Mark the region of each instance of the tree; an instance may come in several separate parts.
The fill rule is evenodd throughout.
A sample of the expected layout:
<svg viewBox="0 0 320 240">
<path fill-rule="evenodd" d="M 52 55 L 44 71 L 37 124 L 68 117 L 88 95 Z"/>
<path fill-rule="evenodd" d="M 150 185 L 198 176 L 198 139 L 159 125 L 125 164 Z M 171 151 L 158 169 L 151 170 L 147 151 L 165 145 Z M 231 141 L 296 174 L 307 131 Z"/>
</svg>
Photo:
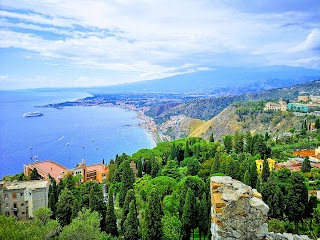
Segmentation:
<svg viewBox="0 0 320 240">
<path fill-rule="evenodd" d="M 249 168 L 250 183 L 249 185 L 253 188 L 255 188 L 257 183 L 258 174 L 257 173 L 257 169 L 256 162 L 254 161 L 252 161 Z"/>
<path fill-rule="evenodd" d="M 72 192 L 67 188 L 66 188 L 61 192 L 57 205 L 57 216 L 58 220 L 62 227 L 63 227 L 71 223 L 72 209 L 73 203 L 75 198 L 74 197 Z"/>
<path fill-rule="evenodd" d="M 311 170 L 311 164 L 308 156 L 307 155 L 304 159 L 301 170 L 301 172 L 306 173 L 306 172 L 310 172 Z"/>
<path fill-rule="evenodd" d="M 137 218 L 137 215 L 136 208 L 134 200 L 132 200 L 129 205 L 129 212 L 124 223 L 124 234 L 123 232 L 124 238 L 126 240 L 138 240 L 139 238 L 138 230 L 139 228 L 139 222 Z"/>
<path fill-rule="evenodd" d="M 288 218 L 290 221 L 294 221 L 295 225 L 295 232 L 298 233 L 298 222 L 303 218 L 308 202 L 308 192 L 304 182 L 304 178 L 298 173 L 297 172 L 293 172 L 290 177 L 289 179 L 288 190 L 288 198 L 290 202 L 290 204 L 288 204 L 286 209 Z"/>
<path fill-rule="evenodd" d="M 182 226 L 182 240 L 189 240 L 191 235 L 191 231 L 193 228 L 194 224 L 196 220 L 195 203 L 195 197 L 192 190 L 189 188 L 187 191 L 187 193 L 184 206 L 183 207 L 183 212 L 181 220 Z"/>
<path fill-rule="evenodd" d="M 202 195 L 201 201 L 200 204 L 198 211 L 198 224 L 200 239 L 201 240 L 201 234 L 203 233 L 206 238 L 207 232 L 209 231 L 210 217 L 209 215 L 210 211 L 210 207 L 209 209 L 210 204 L 207 197 L 206 193 L 204 192 Z"/>
<path fill-rule="evenodd" d="M 268 162 L 266 158 L 264 158 L 262 172 L 261 177 L 263 182 L 266 182 L 270 176 L 270 171 Z"/>
<path fill-rule="evenodd" d="M 72 214 L 71 218 L 73 219 L 77 217 L 79 212 L 81 209 L 81 204 L 79 200 L 79 199 L 76 198 L 73 203 L 72 210 Z"/>
<path fill-rule="evenodd" d="M 58 200 L 58 195 L 56 182 L 54 178 L 50 178 L 50 183 L 48 197 L 48 207 L 51 209 L 52 213 L 52 218 L 55 219 L 56 217 L 56 204 Z"/>
<path fill-rule="evenodd" d="M 243 182 L 244 184 L 249 185 L 250 185 L 250 177 L 249 172 L 250 171 L 246 170 L 244 175 Z"/>
<path fill-rule="evenodd" d="M 64 240 L 84 240 L 99 239 L 100 234 L 100 230 L 99 226 L 100 222 L 100 218 L 98 212 L 89 210 L 90 209 L 81 209 L 83 210 L 79 212 L 78 217 L 73 220 L 71 224 L 67 226 L 65 226 L 60 234 L 59 239 Z"/>
<path fill-rule="evenodd" d="M 121 222 L 120 224 L 122 229 L 123 229 L 123 225 L 126 219 L 127 215 L 129 212 L 129 206 L 131 201 L 134 201 L 134 205 L 136 206 L 136 202 L 135 193 L 133 189 L 129 189 L 127 192 L 125 199 L 125 201 L 123 207 L 123 212 Z"/>
<path fill-rule="evenodd" d="M 32 168 L 34 169 L 32 170 L 30 176 L 30 180 L 40 180 L 41 178 L 41 177 L 38 173 L 37 169 L 36 168 Z"/>
<path fill-rule="evenodd" d="M 235 152 L 238 153 L 242 153 L 244 149 L 244 144 L 243 140 L 244 138 L 243 134 L 242 134 L 238 132 L 236 132 L 234 136 L 234 144 L 233 144 Z"/>
<path fill-rule="evenodd" d="M 184 158 L 186 158 L 190 157 L 190 155 L 189 142 L 187 141 L 186 140 L 184 154 Z"/>
<path fill-rule="evenodd" d="M 320 129 L 320 118 L 317 118 L 315 122 L 315 127 L 316 129 Z"/>
<path fill-rule="evenodd" d="M 99 183 L 94 181 L 90 186 L 89 203 L 89 207 L 92 211 L 96 211 L 100 214 L 101 218 L 101 221 L 100 226 L 102 231 L 105 231 L 106 227 L 106 206 L 104 202 L 104 198 L 101 186 Z"/>
<path fill-rule="evenodd" d="M 181 235 L 181 222 L 177 215 L 166 215 L 161 219 L 162 227 L 162 240 L 176 240 L 180 239 Z"/>
<path fill-rule="evenodd" d="M 226 152 L 229 153 L 231 152 L 232 148 L 232 141 L 233 137 L 231 135 L 227 135 L 223 137 L 223 141 L 225 148 Z"/>
<path fill-rule="evenodd" d="M 109 187 L 108 196 L 108 204 L 105 218 L 106 224 L 106 228 L 105 226 L 106 233 L 110 233 L 113 236 L 117 236 L 118 234 L 117 225 L 117 221 L 114 210 L 113 195 L 111 188 L 112 187 Z"/>
<path fill-rule="evenodd" d="M 138 176 L 139 178 L 142 177 L 142 162 L 140 158 L 137 162 L 137 166 Z"/>
<path fill-rule="evenodd" d="M 213 134 L 211 134 L 209 140 L 209 142 L 214 142 L 214 139 Z"/>
<path fill-rule="evenodd" d="M 194 159 L 192 159 L 188 162 L 187 167 L 187 174 L 190 175 L 194 176 L 197 175 L 198 171 L 200 170 L 201 166 L 198 160 Z"/>
<path fill-rule="evenodd" d="M 145 224 L 144 239 L 147 239 L 160 240 L 162 235 L 161 226 L 161 219 L 162 215 L 160 198 L 157 189 L 154 187 L 151 188 L 150 194 L 148 198 L 146 211 L 145 214 Z"/>
<path fill-rule="evenodd" d="M 129 189 L 133 189 L 133 185 L 134 181 L 135 181 L 133 172 L 131 168 L 130 169 L 129 161 L 127 160 L 123 162 L 123 168 L 121 178 L 121 186 L 119 194 L 119 206 L 122 207 L 123 207 L 124 202 L 126 194 Z"/>
<path fill-rule="evenodd" d="M 51 216 L 52 216 L 52 211 L 48 208 L 39 208 L 41 209 L 37 209 L 34 213 L 35 218 L 38 220 L 44 225 L 49 221 Z"/>
</svg>

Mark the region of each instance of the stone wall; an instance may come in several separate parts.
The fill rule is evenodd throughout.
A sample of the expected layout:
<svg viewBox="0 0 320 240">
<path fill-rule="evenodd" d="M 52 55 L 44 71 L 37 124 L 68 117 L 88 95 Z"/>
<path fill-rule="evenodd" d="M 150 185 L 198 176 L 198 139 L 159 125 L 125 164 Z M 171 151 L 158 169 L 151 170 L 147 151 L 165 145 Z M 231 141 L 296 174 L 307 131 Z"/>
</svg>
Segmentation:
<svg viewBox="0 0 320 240">
<path fill-rule="evenodd" d="M 230 177 L 218 177 L 211 177 L 210 185 L 211 193 L 211 201 L 212 205 L 211 210 L 212 222 L 211 226 L 212 240 L 230 240 L 237 239 L 242 240 L 265 239 L 283 240 L 290 239 L 294 240 L 303 239 L 310 239 L 306 236 L 300 236 L 284 233 L 285 234 L 268 233 L 267 216 L 269 208 L 262 200 L 262 195 L 255 190 L 239 181 L 234 180 Z"/>
</svg>

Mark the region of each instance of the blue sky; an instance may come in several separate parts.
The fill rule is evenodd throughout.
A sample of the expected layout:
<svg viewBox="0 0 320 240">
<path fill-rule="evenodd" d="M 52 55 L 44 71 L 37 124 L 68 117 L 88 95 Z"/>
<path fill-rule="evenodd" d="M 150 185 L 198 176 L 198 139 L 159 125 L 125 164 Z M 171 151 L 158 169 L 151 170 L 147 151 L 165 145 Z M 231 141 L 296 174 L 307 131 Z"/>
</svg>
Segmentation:
<svg viewBox="0 0 320 240">
<path fill-rule="evenodd" d="M 64 87 L 103 86 L 136 81 L 161 78 L 184 73 L 211 70 L 221 67 L 230 67 L 284 65 L 320 69 L 320 0 L 173 0 L 37 0 L 0 0 L 0 89 L 32 88 L 41 87 Z"/>
</svg>

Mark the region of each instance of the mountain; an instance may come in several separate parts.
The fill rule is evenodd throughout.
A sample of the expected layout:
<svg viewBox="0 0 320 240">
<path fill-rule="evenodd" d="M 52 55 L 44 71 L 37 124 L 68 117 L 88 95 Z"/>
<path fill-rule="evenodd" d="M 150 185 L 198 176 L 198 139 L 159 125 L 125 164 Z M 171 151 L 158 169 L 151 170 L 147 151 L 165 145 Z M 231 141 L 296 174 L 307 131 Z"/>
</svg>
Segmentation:
<svg viewBox="0 0 320 240">
<path fill-rule="evenodd" d="M 188 93 L 214 96 L 242 94 L 248 92 L 257 92 L 273 88 L 285 87 L 317 79 L 320 79 L 320 70 L 310 69 L 299 67 L 277 66 L 270 66 L 266 67 L 242 68 L 220 68 L 209 71 L 203 71 L 184 74 L 174 76 L 161 79 L 144 81 L 105 87 L 98 87 L 90 88 L 90 92 L 95 93 L 133 93 L 137 92 L 141 93 L 145 92 L 152 93 L 176 93 L 183 94 Z"/>
</svg>

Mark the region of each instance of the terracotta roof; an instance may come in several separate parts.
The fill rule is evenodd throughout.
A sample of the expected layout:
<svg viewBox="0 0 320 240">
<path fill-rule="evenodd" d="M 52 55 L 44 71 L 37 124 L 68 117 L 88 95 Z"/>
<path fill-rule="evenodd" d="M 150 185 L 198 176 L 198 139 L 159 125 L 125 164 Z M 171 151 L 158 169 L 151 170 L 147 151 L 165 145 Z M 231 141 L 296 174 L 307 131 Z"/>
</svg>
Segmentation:
<svg viewBox="0 0 320 240">
<path fill-rule="evenodd" d="M 100 164 L 93 164 L 95 165 L 87 166 L 87 170 L 88 172 L 91 171 L 96 171 L 94 170 L 101 172 L 106 172 L 107 170 L 105 166 L 106 165 Z"/>
<path fill-rule="evenodd" d="M 46 161 L 33 163 L 28 165 L 31 166 L 36 167 L 36 168 L 41 170 L 46 173 L 51 175 L 51 176 L 57 180 L 58 178 L 62 173 L 63 172 L 67 170 L 66 168 L 57 163 L 48 160 Z"/>
<path fill-rule="evenodd" d="M 315 150 L 301 150 L 303 151 L 298 151 L 293 153 L 293 155 L 299 155 L 300 157 L 313 156 L 315 155 Z"/>
</svg>

